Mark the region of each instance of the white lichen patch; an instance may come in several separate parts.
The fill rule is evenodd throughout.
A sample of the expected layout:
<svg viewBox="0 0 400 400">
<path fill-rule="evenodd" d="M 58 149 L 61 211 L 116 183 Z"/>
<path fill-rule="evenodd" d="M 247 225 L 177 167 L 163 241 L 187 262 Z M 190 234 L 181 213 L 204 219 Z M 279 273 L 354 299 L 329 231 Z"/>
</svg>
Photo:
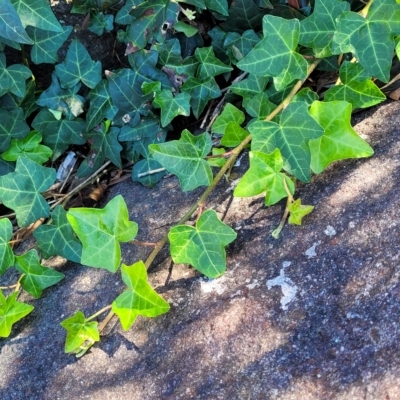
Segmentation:
<svg viewBox="0 0 400 400">
<path fill-rule="evenodd" d="M 223 294 L 226 289 L 226 287 L 224 284 L 225 279 L 222 276 L 221 278 L 205 280 L 201 279 L 200 282 L 200 287 L 202 292 L 207 293 L 215 292 L 220 295 Z"/>
<path fill-rule="evenodd" d="M 325 235 L 329 236 L 333 236 L 336 235 L 336 231 L 332 226 L 328 225 L 324 231 Z"/>
<path fill-rule="evenodd" d="M 283 267 L 280 271 L 280 275 L 274 278 L 267 281 L 267 285 L 268 289 L 270 289 L 275 286 L 281 286 L 282 294 L 281 302 L 281 306 L 283 310 L 287 310 L 289 304 L 296 296 L 298 289 L 296 285 L 291 281 L 292 280 L 285 275 L 285 268 L 291 264 L 290 262 L 284 262 Z"/>
<path fill-rule="evenodd" d="M 308 249 L 306 250 L 305 255 L 307 255 L 308 258 L 312 258 L 316 256 L 316 247 L 321 244 L 321 241 L 317 241 L 319 242 L 314 242 L 312 246 Z"/>
</svg>

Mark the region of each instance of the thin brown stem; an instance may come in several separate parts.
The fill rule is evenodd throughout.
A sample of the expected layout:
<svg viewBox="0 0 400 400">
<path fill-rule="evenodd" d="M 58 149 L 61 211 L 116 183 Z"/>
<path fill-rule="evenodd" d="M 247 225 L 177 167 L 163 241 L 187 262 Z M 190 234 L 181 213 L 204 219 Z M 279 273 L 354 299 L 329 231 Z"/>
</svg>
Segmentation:
<svg viewBox="0 0 400 400">
<path fill-rule="evenodd" d="M 87 322 L 95 318 L 111 308 L 113 306 L 109 305 L 102 308 L 102 309 L 93 314 L 87 318 L 86 317 L 85 322 Z"/>
</svg>

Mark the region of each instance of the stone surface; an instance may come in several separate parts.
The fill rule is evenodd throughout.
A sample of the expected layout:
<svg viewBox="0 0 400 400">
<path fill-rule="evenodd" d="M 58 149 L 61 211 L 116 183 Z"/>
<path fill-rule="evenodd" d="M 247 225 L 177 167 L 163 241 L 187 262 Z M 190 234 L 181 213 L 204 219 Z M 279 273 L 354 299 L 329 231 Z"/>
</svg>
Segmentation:
<svg viewBox="0 0 400 400">
<path fill-rule="evenodd" d="M 387 103 L 356 115 L 356 130 L 374 146 L 375 156 L 366 160 L 353 160 L 336 163 L 320 176 L 315 176 L 311 184 L 300 187 L 296 193 L 303 203 L 315 205 L 313 213 L 306 217 L 302 226 L 285 226 L 278 241 L 271 237 L 272 230 L 279 224 L 284 203 L 265 209 L 262 197 L 247 199 L 232 198 L 232 184 L 223 181 L 208 204 L 239 234 L 237 240 L 228 247 L 228 266 L 226 274 L 216 280 L 207 280 L 185 265 L 172 266 L 166 248 L 157 258 L 150 271 L 150 282 L 171 305 L 170 313 L 154 319 L 140 318 L 128 332 L 123 331 L 117 321 L 112 320 L 104 337 L 81 360 L 63 353 L 65 332 L 59 323 L 80 308 L 87 316 L 110 303 L 122 291 L 121 275 L 68 263 L 56 267 L 67 276 L 60 284 L 45 291 L 43 298 L 36 300 L 26 297 L 36 308 L 28 317 L 16 324 L 9 339 L 0 341 L 0 396 L 1 400 L 22 399 L 128 399 L 132 400 L 213 399 L 283 399 L 391 400 L 400 398 L 400 251 L 399 234 L 400 102 Z M 152 191 L 129 181 L 113 186 L 107 199 L 122 193 L 129 207 L 131 219 L 139 223 L 139 240 L 157 241 L 188 208 L 201 192 L 182 193 L 175 177 L 167 177 Z M 147 256 L 149 249 L 124 246 L 124 262 L 130 263 Z M 246 154 L 236 172 L 240 173 L 248 162 Z"/>
</svg>

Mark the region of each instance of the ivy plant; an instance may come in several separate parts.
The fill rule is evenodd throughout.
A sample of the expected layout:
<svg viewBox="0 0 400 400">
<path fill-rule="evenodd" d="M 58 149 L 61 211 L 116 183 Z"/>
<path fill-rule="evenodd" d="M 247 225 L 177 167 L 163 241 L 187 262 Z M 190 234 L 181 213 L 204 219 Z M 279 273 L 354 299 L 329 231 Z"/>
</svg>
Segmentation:
<svg viewBox="0 0 400 400">
<path fill-rule="evenodd" d="M 63 274 L 45 265 L 44 260 L 57 255 L 74 262 L 115 273 L 119 270 L 126 287 L 112 302 L 90 316 L 80 309 L 60 323 L 66 331 L 65 352 L 81 356 L 100 339 L 101 332 L 113 316 L 117 314 L 123 329 L 130 329 L 138 316 L 155 317 L 168 312 L 169 305 L 148 282 L 147 270 L 160 250 L 169 241 L 172 262 L 187 264 L 209 278 L 217 278 L 227 270 L 227 253 L 237 234 L 212 210 L 204 210 L 208 197 L 221 179 L 228 176 L 239 154 L 248 150 L 250 165 L 235 187 L 233 196 L 248 197 L 265 194 L 265 207 L 286 200 L 285 212 L 271 236 L 278 238 L 286 222 L 300 225 L 315 206 L 303 204 L 296 194 L 297 181 L 308 183 L 330 165 L 344 159 L 373 156 L 373 150 L 351 126 L 352 111 L 378 104 L 387 98 L 379 88 L 399 78 L 390 74 L 400 55 L 400 5 L 398 0 L 313 0 L 301 8 L 295 0 L 288 5 L 284 0 L 144 0 L 73 0 L 71 12 L 82 16 L 81 30 L 87 29 L 99 36 L 111 31 L 124 50 L 113 68 L 105 69 L 76 36 L 72 26 L 61 25 L 46 0 L 1 0 L 0 5 L 0 197 L 4 213 L 0 221 L 0 275 L 7 274 L 11 268 L 20 274 L 16 284 L 0 287 L 0 337 L 9 337 L 14 324 L 33 311 L 33 306 L 17 300 L 21 290 L 38 299 L 50 286 L 62 284 Z M 130 219 L 125 200 L 120 196 L 113 198 L 102 209 L 79 204 L 82 190 L 102 178 L 106 167 L 116 172 L 117 179 L 127 171 L 133 181 L 152 187 L 168 173 L 176 175 L 184 192 L 204 186 L 204 192 L 176 225 L 158 241 L 145 261 L 139 260 L 130 266 L 123 264 L 120 243 L 141 244 L 135 238 L 140 227 Z M 32 233 L 37 243 L 36 249 L 14 254 L 16 244 Z M 50 85 L 42 87 L 39 64 L 52 64 Z M 89 197 L 97 201 L 108 185 L 101 182 Z M 67 55 L 61 60 L 57 52 L 63 46 Z M 71 177 L 78 177 L 80 184 L 73 186 Z M 21 56 L 17 63 L 10 49 Z M 189 222 L 196 212 L 196 222 Z"/>
</svg>

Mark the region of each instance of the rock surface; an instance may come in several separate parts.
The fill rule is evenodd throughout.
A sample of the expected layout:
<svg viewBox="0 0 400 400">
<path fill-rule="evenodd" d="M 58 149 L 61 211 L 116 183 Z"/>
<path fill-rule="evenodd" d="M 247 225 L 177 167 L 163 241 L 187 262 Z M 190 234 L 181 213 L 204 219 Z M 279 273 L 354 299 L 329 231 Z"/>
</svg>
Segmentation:
<svg viewBox="0 0 400 400">
<path fill-rule="evenodd" d="M 181 399 L 283 399 L 316 399 L 387 400 L 400 399 L 400 275 L 399 208 L 400 188 L 397 180 L 400 175 L 400 102 L 383 104 L 357 116 L 356 130 L 375 148 L 375 156 L 366 160 L 354 160 L 337 163 L 296 192 L 304 204 L 313 204 L 316 208 L 304 221 L 302 226 L 285 226 L 278 241 L 269 235 L 279 223 L 284 203 L 265 209 L 262 196 L 251 199 L 232 198 L 231 183 L 222 182 L 209 204 L 238 234 L 237 240 L 228 247 L 227 274 L 210 282 L 185 265 L 172 266 L 166 248 L 158 257 L 150 272 L 150 282 L 171 305 L 170 313 L 154 319 L 139 318 L 130 331 L 124 332 L 117 321 L 112 321 L 104 337 L 81 360 L 63 353 L 65 332 L 59 323 L 79 309 L 89 315 L 111 302 L 122 290 L 121 275 L 68 263 L 56 267 L 67 276 L 60 284 L 45 291 L 42 299 L 30 300 L 36 310 L 16 325 L 10 337 L 0 342 L 0 398 L 4 400 L 19 399 L 164 400 Z M 131 219 L 139 223 L 139 240 L 159 240 L 168 229 L 189 207 L 201 192 L 182 193 L 175 177 L 168 177 L 152 190 L 127 181 L 113 187 L 107 199 L 122 193 L 129 207 Z M 146 257 L 149 249 L 124 246 L 124 262 L 129 264 Z M 245 155 L 238 173 L 248 161 Z"/>
</svg>

